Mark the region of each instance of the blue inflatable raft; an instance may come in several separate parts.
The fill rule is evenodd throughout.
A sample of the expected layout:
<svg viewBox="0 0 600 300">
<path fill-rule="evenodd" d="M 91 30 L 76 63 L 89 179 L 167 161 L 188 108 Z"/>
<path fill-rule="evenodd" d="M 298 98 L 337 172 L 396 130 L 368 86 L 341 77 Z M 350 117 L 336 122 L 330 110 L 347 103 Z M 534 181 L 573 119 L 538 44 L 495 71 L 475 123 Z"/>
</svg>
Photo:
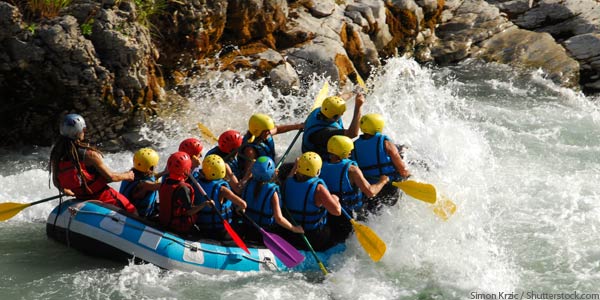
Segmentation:
<svg viewBox="0 0 600 300">
<path fill-rule="evenodd" d="M 200 239 L 196 241 L 186 240 L 176 235 L 159 229 L 151 223 L 108 205 L 95 201 L 78 202 L 66 201 L 55 208 L 48 217 L 46 230 L 49 237 L 81 251 L 86 254 L 114 259 L 134 259 L 144 261 L 169 270 L 195 271 L 210 274 L 217 274 L 226 272 L 273 271 L 284 271 L 289 270 L 268 248 L 257 246 L 253 247 L 249 245 L 250 255 L 232 243 L 228 245 L 220 241 Z M 318 265 L 310 252 L 299 250 L 305 257 L 304 261 L 293 269 L 293 271 L 319 271 Z M 345 251 L 345 244 L 339 244 L 323 252 L 317 252 L 318 258 L 326 264 L 331 255 Z"/>
</svg>

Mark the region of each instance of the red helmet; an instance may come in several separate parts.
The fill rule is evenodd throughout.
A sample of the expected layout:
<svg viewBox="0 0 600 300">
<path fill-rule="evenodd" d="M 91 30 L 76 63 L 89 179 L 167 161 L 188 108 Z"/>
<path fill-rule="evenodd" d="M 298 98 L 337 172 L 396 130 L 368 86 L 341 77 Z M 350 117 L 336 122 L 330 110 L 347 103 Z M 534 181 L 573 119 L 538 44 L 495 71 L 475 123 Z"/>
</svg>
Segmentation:
<svg viewBox="0 0 600 300">
<path fill-rule="evenodd" d="M 188 138 L 181 142 L 179 146 L 179 151 L 184 152 L 190 155 L 191 156 L 199 156 L 202 151 L 203 147 L 201 143 L 198 139 L 194 138 Z"/>
<path fill-rule="evenodd" d="M 169 177 L 172 178 L 181 180 L 185 179 L 190 172 L 191 171 L 192 163 L 190 156 L 187 153 L 179 151 L 172 154 L 169 158 L 167 162 L 167 169 L 169 173 Z"/>
<path fill-rule="evenodd" d="M 218 147 L 221 151 L 225 153 L 229 153 L 238 148 L 242 145 L 243 138 L 239 132 L 234 130 L 229 130 L 224 132 L 219 136 L 218 143 Z"/>
</svg>

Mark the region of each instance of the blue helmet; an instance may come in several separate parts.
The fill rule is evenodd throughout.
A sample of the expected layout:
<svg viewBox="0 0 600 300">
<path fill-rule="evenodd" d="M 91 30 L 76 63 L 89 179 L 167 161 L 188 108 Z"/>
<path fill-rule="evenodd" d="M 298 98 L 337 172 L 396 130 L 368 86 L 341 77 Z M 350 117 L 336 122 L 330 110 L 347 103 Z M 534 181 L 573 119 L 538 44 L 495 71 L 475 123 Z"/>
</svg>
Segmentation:
<svg viewBox="0 0 600 300">
<path fill-rule="evenodd" d="M 75 114 L 67 114 L 63 119 L 60 125 L 59 131 L 62 136 L 75 140 L 78 136 L 86 127 L 85 121 L 81 115 Z"/>
<path fill-rule="evenodd" d="M 254 178 L 259 181 L 269 181 L 273 176 L 275 172 L 275 165 L 274 161 L 270 158 L 266 156 L 259 156 L 253 165 L 251 171 Z"/>
</svg>

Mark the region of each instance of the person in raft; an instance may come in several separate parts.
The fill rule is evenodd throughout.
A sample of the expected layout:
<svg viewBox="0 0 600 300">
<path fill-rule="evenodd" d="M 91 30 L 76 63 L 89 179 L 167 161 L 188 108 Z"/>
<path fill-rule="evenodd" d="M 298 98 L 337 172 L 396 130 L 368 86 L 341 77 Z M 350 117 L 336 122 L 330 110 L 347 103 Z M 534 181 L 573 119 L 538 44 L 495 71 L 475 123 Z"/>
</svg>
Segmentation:
<svg viewBox="0 0 600 300">
<path fill-rule="evenodd" d="M 381 134 L 385 124 L 383 117 L 379 114 L 371 113 L 363 116 L 360 120 L 360 128 L 363 134 L 359 138 L 354 141 L 354 150 L 351 158 L 356 161 L 359 167 L 367 180 L 371 183 L 377 182 L 382 174 L 389 177 L 391 181 L 399 181 L 407 179 L 411 174 L 402 158 L 398 147 L 392 142 L 388 136 Z M 381 209 L 383 204 L 390 206 L 394 205 L 398 200 L 400 196 L 399 189 L 394 186 L 391 183 L 384 186 L 381 192 L 367 203 L 366 207 L 368 212 L 377 212 Z"/>
<path fill-rule="evenodd" d="M 231 190 L 228 182 L 224 179 L 226 175 L 226 165 L 222 158 L 215 154 L 206 156 L 202 164 L 202 168 L 196 179 L 206 194 L 202 193 L 198 188 L 194 192 L 200 193 L 197 197 L 195 203 L 199 204 L 207 200 L 213 200 L 212 208 L 208 206 L 199 212 L 196 224 L 202 236 L 208 238 L 220 240 L 227 240 L 231 239 L 224 227 L 222 220 L 217 214 L 220 214 L 228 223 L 232 223 L 233 209 L 233 203 L 239 209 L 246 210 L 246 202 Z"/>
<path fill-rule="evenodd" d="M 189 235 L 192 231 L 199 211 L 208 205 L 212 205 L 212 201 L 206 201 L 197 206 L 193 206 L 195 198 L 194 190 L 190 184 L 186 182 L 191 171 L 192 163 L 191 157 L 187 153 L 179 151 L 171 154 L 167 162 L 167 166 L 168 176 L 163 181 L 159 189 L 159 219 L 161 226 L 170 231 L 185 236 Z"/>
<path fill-rule="evenodd" d="M 322 161 L 320 156 L 314 152 L 306 152 L 301 155 L 294 166 L 283 186 L 283 199 L 284 203 L 295 223 L 299 225 L 304 229 L 306 237 L 316 251 L 326 250 L 334 245 L 340 240 L 332 236 L 332 232 L 328 222 L 328 213 L 334 216 L 341 216 L 341 206 L 337 196 L 331 194 L 323 180 L 318 177 L 322 166 Z M 286 239 L 293 245 L 298 248 L 308 250 L 307 246 L 299 234 L 286 234 Z"/>
<path fill-rule="evenodd" d="M 207 155 L 215 154 L 221 157 L 225 161 L 227 169 L 226 172 L 226 177 L 232 188 L 237 195 L 241 194 L 241 186 L 239 182 L 243 177 L 242 171 L 239 166 L 238 157 L 238 149 L 242 144 L 243 138 L 239 132 L 235 130 L 227 130 L 220 135 L 218 139 L 218 145 L 214 147 L 207 152 Z"/>
<path fill-rule="evenodd" d="M 191 174 L 197 173 L 201 164 L 203 146 L 199 140 L 195 138 L 187 138 L 181 142 L 179 146 L 178 151 L 187 153 L 189 155 L 192 162 L 191 170 Z"/>
<path fill-rule="evenodd" d="M 270 232 L 280 233 L 284 229 L 296 233 L 305 233 L 301 226 L 294 226 L 283 216 L 281 208 L 281 196 L 279 187 L 276 183 L 271 182 L 276 172 L 274 160 L 266 156 L 261 156 L 256 161 L 251 168 L 252 177 L 245 187 L 242 194 L 242 198 L 246 200 L 248 206 L 246 210 L 247 216 L 264 229 Z M 245 219 L 242 225 L 242 231 L 245 238 L 252 241 L 262 242 L 262 234 L 251 224 Z"/>
<path fill-rule="evenodd" d="M 86 123 L 83 117 L 77 114 L 68 114 L 62 120 L 59 128 L 60 136 L 54 144 L 50 154 L 50 162 L 49 166 L 53 184 L 60 192 L 70 196 L 74 196 L 78 200 L 96 200 L 122 208 L 133 214 L 138 214 L 135 206 L 124 196 L 109 186 L 108 182 L 116 182 L 125 180 L 130 181 L 134 179 L 134 174 L 131 170 L 121 173 L 114 172 L 105 165 L 101 152 L 97 149 L 84 142 Z"/>
<path fill-rule="evenodd" d="M 273 136 L 279 134 L 294 130 L 301 130 L 303 127 L 303 123 L 286 125 L 278 125 L 276 126 L 272 118 L 265 114 L 256 113 L 251 116 L 248 123 L 248 131 L 243 138 L 243 143 L 240 149 L 241 154 L 239 158 L 240 167 L 245 177 L 249 176 L 252 164 L 254 160 L 261 156 L 266 156 L 274 160 L 275 160 L 275 146 Z"/>
<path fill-rule="evenodd" d="M 327 147 L 327 143 L 332 136 L 337 135 L 344 135 L 350 138 L 355 138 L 359 133 L 359 129 L 358 122 L 361 117 L 361 109 L 365 101 L 363 93 L 358 93 L 355 98 L 355 106 L 352 120 L 348 129 L 345 128 L 341 117 L 346 110 L 346 103 L 344 99 L 338 96 L 331 96 L 324 99 L 321 106 L 310 113 L 304 124 L 304 132 L 302 140 L 302 152 L 312 151 L 317 153 L 322 157 L 328 157 Z"/>
<path fill-rule="evenodd" d="M 327 147 L 329 155 L 327 160 L 323 161 L 323 166 L 319 177 L 323 179 L 331 193 L 337 195 L 343 208 L 351 215 L 355 212 L 359 212 L 363 205 L 363 197 L 371 198 L 377 195 L 381 190 L 389 181 L 388 175 L 380 175 L 379 181 L 371 185 L 365 178 L 357 163 L 349 158 L 354 147 L 352 140 L 345 136 L 339 135 L 335 135 L 328 140 Z M 328 215 L 328 221 L 332 229 L 337 232 L 333 235 L 341 241 L 346 239 L 352 231 L 353 228 L 351 222 L 344 216 L 338 216 Z"/>
<path fill-rule="evenodd" d="M 150 148 L 143 148 L 134 153 L 133 160 L 134 181 L 122 181 L 119 192 L 128 198 L 132 204 L 136 207 L 138 214 L 143 217 L 154 217 L 158 212 L 157 202 L 158 190 L 161 184 L 156 179 L 155 171 L 159 161 L 159 156 L 157 152 Z"/>
</svg>

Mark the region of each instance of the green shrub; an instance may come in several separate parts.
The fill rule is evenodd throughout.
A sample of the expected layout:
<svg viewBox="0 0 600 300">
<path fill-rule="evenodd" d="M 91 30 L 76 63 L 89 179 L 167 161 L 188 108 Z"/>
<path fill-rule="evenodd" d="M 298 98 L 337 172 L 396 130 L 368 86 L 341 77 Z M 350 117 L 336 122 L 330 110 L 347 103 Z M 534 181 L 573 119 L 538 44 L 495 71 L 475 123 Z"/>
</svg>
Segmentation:
<svg viewBox="0 0 600 300">
<path fill-rule="evenodd" d="M 152 16 L 159 15 L 164 13 L 167 5 L 165 0 L 133 0 L 137 8 L 137 22 L 149 28 L 152 26 L 151 22 L 150 20 Z"/>
</svg>

